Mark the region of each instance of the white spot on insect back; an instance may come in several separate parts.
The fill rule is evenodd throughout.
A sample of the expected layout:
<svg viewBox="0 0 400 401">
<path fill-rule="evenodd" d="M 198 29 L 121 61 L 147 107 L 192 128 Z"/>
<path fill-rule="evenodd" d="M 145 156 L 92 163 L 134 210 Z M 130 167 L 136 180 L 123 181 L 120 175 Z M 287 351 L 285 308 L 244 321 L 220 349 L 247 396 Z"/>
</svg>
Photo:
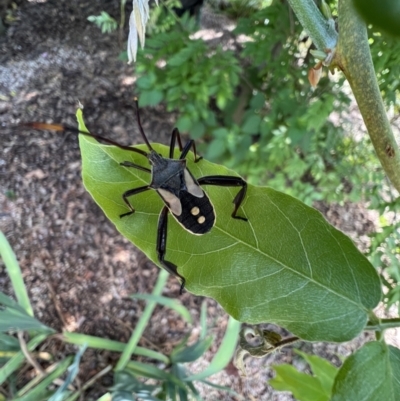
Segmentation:
<svg viewBox="0 0 400 401">
<path fill-rule="evenodd" d="M 199 214 L 200 213 L 200 209 L 199 208 L 195 206 L 195 208 L 194 206 L 191 210 L 191 214 L 195 216 Z"/>
<path fill-rule="evenodd" d="M 182 207 L 180 199 L 170 192 L 166 190 L 160 188 L 156 190 L 163 199 L 169 208 L 172 213 L 177 216 L 180 216 L 182 212 Z"/>
<path fill-rule="evenodd" d="M 185 169 L 184 172 L 184 177 L 186 186 L 189 193 L 196 197 L 201 198 L 204 196 L 204 193 L 200 186 L 196 183 L 191 175 L 187 169 Z"/>
</svg>

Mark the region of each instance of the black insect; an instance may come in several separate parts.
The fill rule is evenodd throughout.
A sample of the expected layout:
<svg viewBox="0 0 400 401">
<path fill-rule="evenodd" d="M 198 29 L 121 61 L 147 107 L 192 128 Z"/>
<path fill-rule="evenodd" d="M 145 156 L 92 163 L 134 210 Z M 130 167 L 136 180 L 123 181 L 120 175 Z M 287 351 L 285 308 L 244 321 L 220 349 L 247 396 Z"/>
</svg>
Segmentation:
<svg viewBox="0 0 400 401">
<path fill-rule="evenodd" d="M 189 140 L 183 147 L 179 131 L 176 127 L 172 132 L 168 158 L 157 153 L 150 144 L 145 134 L 141 124 L 138 105 L 136 100 L 136 112 L 139 129 L 144 141 L 148 148 L 149 152 L 130 146 L 126 146 L 104 137 L 96 134 L 84 132 L 72 127 L 59 124 L 50 124 L 35 122 L 20 124 L 23 126 L 42 130 L 67 131 L 92 137 L 125 150 L 136 152 L 148 158 L 151 168 L 147 168 L 128 161 L 120 162 L 121 166 L 138 169 L 152 175 L 150 184 L 140 187 L 131 189 L 123 193 L 122 197 L 130 211 L 120 215 L 121 218 L 131 215 L 135 210 L 128 198 L 151 189 L 156 190 L 165 204 L 160 214 L 158 223 L 156 248 L 160 264 L 170 273 L 176 276 L 181 283 L 181 293 L 185 284 L 185 279 L 178 273 L 176 265 L 165 259 L 167 247 L 167 233 L 168 213 L 170 212 L 182 227 L 189 232 L 196 235 L 202 235 L 208 233 L 214 225 L 216 220 L 214 208 L 208 196 L 202 189 L 200 185 L 212 185 L 228 187 L 242 187 L 233 200 L 234 208 L 231 216 L 236 219 L 247 221 L 245 217 L 237 216 L 237 212 L 246 194 L 247 184 L 242 178 L 234 176 L 207 176 L 196 179 L 186 167 L 186 156 L 192 147 L 194 154 L 194 162 L 199 162 L 202 158 L 197 156 L 194 140 Z M 174 159 L 174 152 L 176 140 L 181 153 L 179 159 Z"/>
</svg>

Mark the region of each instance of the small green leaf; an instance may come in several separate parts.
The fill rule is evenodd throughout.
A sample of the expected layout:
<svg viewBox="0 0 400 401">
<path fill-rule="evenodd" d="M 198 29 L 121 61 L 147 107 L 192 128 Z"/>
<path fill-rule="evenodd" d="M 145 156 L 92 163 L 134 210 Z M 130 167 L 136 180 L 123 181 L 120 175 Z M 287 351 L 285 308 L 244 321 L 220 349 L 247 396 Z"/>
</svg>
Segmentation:
<svg viewBox="0 0 400 401">
<path fill-rule="evenodd" d="M 198 121 L 191 127 L 190 131 L 190 135 L 192 139 L 196 139 L 200 138 L 204 135 L 206 128 L 206 127 L 203 122 Z"/>
<path fill-rule="evenodd" d="M 232 317 L 238 320 L 252 324 L 273 322 L 284 327 L 301 338 L 312 341 L 346 341 L 358 335 L 364 328 L 370 311 L 379 302 L 381 294 L 379 278 L 374 268 L 345 235 L 331 226 L 318 211 L 283 193 L 267 188 L 248 185 L 247 195 L 237 215 L 248 217 L 248 222 L 230 218 L 233 208 L 232 201 L 238 192 L 237 188 L 203 186 L 215 208 L 217 217 L 215 225 L 209 234 L 199 236 L 193 235 L 182 228 L 173 217 L 169 215 L 166 259 L 176 264 L 180 274 L 185 277 L 187 290 L 199 295 L 212 297 L 218 301 Z M 83 160 L 83 178 L 86 188 L 120 232 L 146 253 L 151 260 L 158 264 L 156 248 L 157 222 L 163 203 L 155 191 L 148 191 L 130 198 L 136 212 L 128 217 L 119 218 L 128 210 L 121 196 L 127 190 L 150 184 L 151 177 L 147 172 L 119 166 L 121 162 L 128 161 L 148 167 L 148 161 L 141 155 L 114 147 L 101 145 L 91 138 L 81 137 L 80 141 Z M 187 166 L 195 177 L 211 175 L 237 175 L 232 171 L 204 160 L 194 163 L 193 153 L 187 155 Z M 169 152 L 167 146 L 153 145 L 156 151 L 166 156 Z"/>
<path fill-rule="evenodd" d="M 142 107 L 149 106 L 154 106 L 158 104 L 162 101 L 164 96 L 162 91 L 156 90 L 151 90 L 149 91 L 142 91 L 141 94 L 140 100 L 140 104 Z"/>
<path fill-rule="evenodd" d="M 354 354 L 347 358 L 337 374 L 333 389 L 332 401 L 345 401 L 352 400 L 375 401 L 381 400 L 390 401 L 395 401 L 399 400 L 400 394 L 400 385 L 399 381 L 400 367 L 400 350 L 381 342 L 374 341 L 366 344 Z"/>
<path fill-rule="evenodd" d="M 137 79 L 136 84 L 138 87 L 144 90 L 152 89 L 156 81 L 156 76 L 153 74 L 147 74 Z M 139 101 L 140 106 L 142 106 L 141 102 L 141 98 L 140 96 Z"/>
<path fill-rule="evenodd" d="M 326 360 L 318 356 L 314 355 L 310 355 L 295 349 L 295 352 L 303 357 L 307 362 L 310 366 L 314 376 L 318 379 L 325 393 L 330 395 L 333 387 L 335 377 L 339 369 Z"/>
<path fill-rule="evenodd" d="M 252 115 L 246 119 L 242 127 L 242 131 L 247 134 L 254 134 L 258 133 L 260 124 L 261 122 L 261 117 L 258 115 Z"/>
<path fill-rule="evenodd" d="M 178 129 L 182 132 L 186 132 L 190 130 L 192 126 L 192 122 L 190 118 L 186 115 L 183 115 L 177 120 L 176 125 Z"/>
<path fill-rule="evenodd" d="M 223 154 L 226 150 L 226 140 L 217 138 L 217 139 L 212 140 L 212 141 L 208 147 L 207 152 L 207 158 L 212 159 L 210 160 L 215 160 Z"/>
<path fill-rule="evenodd" d="M 283 364 L 272 367 L 276 370 L 276 377 L 270 380 L 269 383 L 274 389 L 282 391 L 290 391 L 298 401 L 328 401 L 330 394 L 325 392 L 317 378 L 298 371 L 291 365 Z"/>
</svg>

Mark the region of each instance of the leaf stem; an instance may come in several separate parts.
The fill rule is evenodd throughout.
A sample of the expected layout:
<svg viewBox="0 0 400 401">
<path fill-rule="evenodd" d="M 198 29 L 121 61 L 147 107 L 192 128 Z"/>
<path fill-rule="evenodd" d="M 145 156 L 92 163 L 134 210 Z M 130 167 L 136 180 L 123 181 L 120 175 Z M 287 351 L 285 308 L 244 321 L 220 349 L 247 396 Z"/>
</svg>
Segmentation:
<svg viewBox="0 0 400 401">
<path fill-rule="evenodd" d="M 366 330 L 382 331 L 383 330 L 391 328 L 395 328 L 400 327 L 400 318 L 395 318 L 391 319 L 380 319 L 379 323 L 370 321 L 367 323 Z"/>
<path fill-rule="evenodd" d="M 351 0 L 339 0 L 339 40 L 334 59 L 332 63 L 340 68 L 348 80 L 353 92 L 372 142 L 378 157 L 388 177 L 396 189 L 400 192 L 400 153 L 388 120 L 374 70 L 368 42 L 368 38 L 366 26 L 353 7 Z"/>
</svg>

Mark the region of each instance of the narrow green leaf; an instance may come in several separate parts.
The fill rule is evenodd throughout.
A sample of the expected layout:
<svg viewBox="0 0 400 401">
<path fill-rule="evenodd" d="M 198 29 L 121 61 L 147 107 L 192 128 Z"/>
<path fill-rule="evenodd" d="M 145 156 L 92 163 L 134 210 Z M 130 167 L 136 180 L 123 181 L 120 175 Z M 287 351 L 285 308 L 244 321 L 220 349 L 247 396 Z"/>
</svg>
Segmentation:
<svg viewBox="0 0 400 401">
<path fill-rule="evenodd" d="M 153 385 L 149 385 L 145 384 L 138 380 L 136 376 L 131 372 L 127 370 L 123 371 L 115 372 L 114 377 L 114 383 L 112 387 L 112 400 L 114 401 L 118 400 L 122 401 L 135 400 L 138 398 L 133 395 L 138 395 L 144 400 L 155 399 L 150 397 L 152 393 L 154 393 L 157 387 Z"/>
<path fill-rule="evenodd" d="M 2 352 L 7 351 L 17 351 L 20 349 L 20 345 L 18 339 L 12 336 L 6 334 L 0 333 L 0 359 L 2 356 Z"/>
<path fill-rule="evenodd" d="M 42 399 L 43 395 L 48 393 L 47 386 L 53 383 L 54 380 L 60 377 L 67 370 L 73 359 L 73 356 L 69 356 L 57 364 L 56 368 L 50 373 L 44 376 L 40 383 L 33 388 L 32 390 L 25 394 L 24 388 L 18 392 L 17 397 L 12 400 L 14 401 L 37 401 Z M 24 387 L 29 387 L 29 382 L 28 384 Z M 47 396 L 46 399 L 50 399 Z"/>
<path fill-rule="evenodd" d="M 16 354 L 0 368 L 0 385 L 2 385 L 9 376 L 20 368 L 24 364 L 25 360 L 25 356 L 21 351 Z M 36 347 L 46 339 L 48 335 L 44 334 L 40 334 L 32 339 L 27 344 L 27 349 L 32 352 Z"/>
<path fill-rule="evenodd" d="M 0 255 L 3 260 L 6 267 L 7 272 L 9 276 L 15 293 L 19 303 L 29 316 L 33 316 L 33 310 L 31 305 L 29 299 L 18 262 L 14 253 L 4 234 L 0 230 Z"/>
<path fill-rule="evenodd" d="M 176 385 L 181 388 L 186 389 L 186 384 L 175 376 L 163 370 L 151 365 L 145 363 L 130 361 L 127 364 L 127 370 L 135 374 L 136 375 L 159 380 L 164 381 L 168 381 Z"/>
<path fill-rule="evenodd" d="M 20 312 L 14 309 L 7 308 L 4 310 L 0 310 L 0 331 L 4 332 L 7 331 L 26 331 L 33 330 L 40 331 L 53 332 L 53 330 L 46 326 L 36 319 L 30 316 Z"/>
<path fill-rule="evenodd" d="M 366 344 L 354 354 L 347 358 L 336 376 L 331 399 L 333 401 L 364 400 L 362 401 L 398 401 L 400 398 L 400 350 L 381 342 L 374 341 Z"/>
<path fill-rule="evenodd" d="M 96 348 L 102 350 L 107 350 L 117 352 L 123 352 L 127 345 L 127 344 L 113 340 L 92 336 L 76 333 L 64 332 L 63 335 L 65 341 L 69 343 L 81 346 L 85 344 L 90 348 Z M 133 354 L 146 357 L 152 359 L 158 360 L 166 364 L 170 362 L 168 357 L 160 353 L 140 346 L 136 346 L 133 352 Z"/>
<path fill-rule="evenodd" d="M 4 294 L 5 293 L 0 292 L 0 331 L 4 332 L 8 331 L 29 330 L 33 330 L 49 332 L 54 332 L 54 330 L 46 326 L 36 319 L 28 314 L 28 312 L 21 306 L 13 300 Z"/>
<path fill-rule="evenodd" d="M 324 391 L 318 379 L 305 373 L 300 372 L 290 365 L 287 364 L 277 365 L 273 367 L 276 372 L 276 377 L 268 381 L 270 385 L 277 390 L 284 391 L 290 391 L 298 401 L 329 401 L 329 394 Z"/>
<path fill-rule="evenodd" d="M 232 358 L 235 351 L 241 324 L 237 321 L 230 316 L 224 337 L 218 350 L 210 364 L 205 370 L 199 373 L 190 376 L 186 378 L 186 381 L 204 380 L 204 379 L 217 373 L 224 369 Z"/>
<path fill-rule="evenodd" d="M 123 370 L 133 354 L 149 320 L 154 309 L 157 303 L 153 301 L 148 301 L 148 302 L 137 324 L 133 333 L 118 362 L 116 367 L 116 371 Z M 157 281 L 152 292 L 153 295 L 160 295 L 167 281 L 168 277 L 168 273 L 164 270 L 159 273 Z"/>
<path fill-rule="evenodd" d="M 87 347 L 86 345 L 83 345 L 75 356 L 73 362 L 68 368 L 68 374 L 66 378 L 63 383 L 52 396 L 48 401 L 61 401 L 64 399 L 65 395 L 69 393 L 68 387 L 73 381 L 79 372 L 80 360 Z"/>
<path fill-rule="evenodd" d="M 208 338 L 198 341 L 194 344 L 183 348 L 179 347 L 171 352 L 170 358 L 172 363 L 185 363 L 194 361 L 202 355 L 208 350 L 212 343 L 213 339 L 212 337 L 208 337 Z"/>
<path fill-rule="evenodd" d="M 211 232 L 201 236 L 193 235 L 182 228 L 173 217 L 169 215 L 166 259 L 177 265 L 179 273 L 186 278 L 186 289 L 195 294 L 214 298 L 237 320 L 253 324 L 269 322 L 282 326 L 303 339 L 313 341 L 344 341 L 353 338 L 363 330 L 367 321 L 369 311 L 378 304 L 381 294 L 379 278 L 374 268 L 345 235 L 331 226 L 318 211 L 283 193 L 267 188 L 248 185 L 247 195 L 237 214 L 248 218 L 248 222 L 230 218 L 233 208 L 232 201 L 238 192 L 237 188 L 203 186 L 216 210 L 217 220 Z M 148 160 L 140 155 L 113 147 L 101 145 L 91 138 L 81 137 L 80 141 L 83 158 L 83 175 L 84 185 L 118 230 L 157 263 L 156 241 L 158 217 L 164 203 L 155 191 L 146 191 L 129 199 L 137 212 L 122 219 L 118 216 L 128 210 L 120 194 L 130 189 L 150 184 L 150 174 L 133 168 L 121 167 L 119 162 L 128 161 L 148 167 Z M 213 164 L 205 160 L 194 163 L 193 153 L 187 155 L 187 166 L 195 177 L 211 175 L 237 175 L 225 167 Z M 155 150 L 164 155 L 169 155 L 166 146 L 154 145 Z"/>
<path fill-rule="evenodd" d="M 192 323 L 192 319 L 190 314 L 187 308 L 182 305 L 180 301 L 162 296 L 157 296 L 150 294 L 133 294 L 132 297 L 133 298 L 145 300 L 151 300 L 157 303 L 173 310 L 179 314 L 187 323 Z"/>
</svg>

